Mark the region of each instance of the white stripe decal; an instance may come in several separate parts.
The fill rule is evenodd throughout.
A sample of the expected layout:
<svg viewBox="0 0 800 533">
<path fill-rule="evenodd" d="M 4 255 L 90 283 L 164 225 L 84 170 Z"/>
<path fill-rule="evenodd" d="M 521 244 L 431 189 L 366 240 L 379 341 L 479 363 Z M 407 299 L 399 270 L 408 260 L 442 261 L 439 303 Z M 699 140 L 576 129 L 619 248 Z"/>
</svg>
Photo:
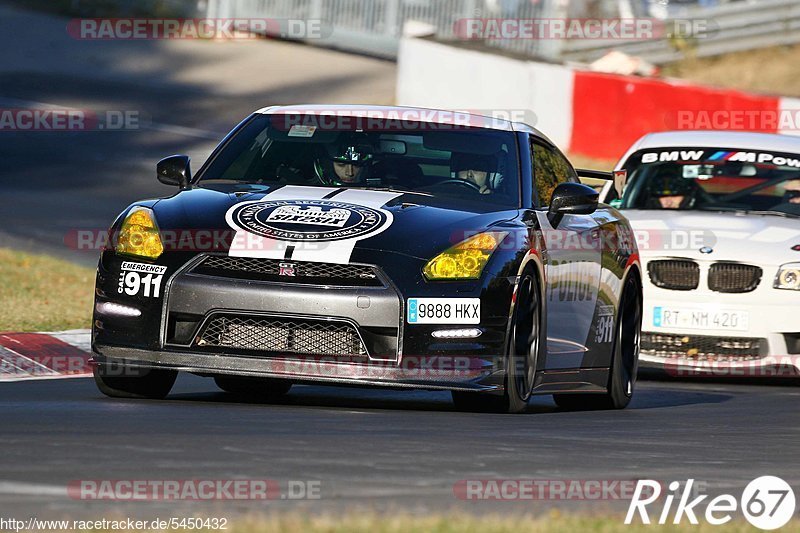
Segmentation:
<svg viewBox="0 0 800 533">
<path fill-rule="evenodd" d="M 350 262 L 351 255 L 357 242 L 377 235 L 389 227 L 393 221 L 392 213 L 380 208 L 403 193 L 347 189 L 328 200 L 324 198 L 340 188 L 296 186 L 287 186 L 266 195 L 259 200 L 235 204 L 226 214 L 226 223 L 237 231 L 228 255 L 235 257 L 285 259 L 288 248 L 293 247 L 291 260 L 345 264 Z M 339 211 L 343 218 L 329 220 L 312 224 L 321 226 L 318 233 L 299 232 L 292 234 L 290 230 L 280 230 L 292 236 L 272 237 L 271 230 L 253 215 L 261 203 L 271 214 L 280 209 L 287 209 L 291 218 L 293 209 L 301 211 L 300 217 L 305 217 L 307 210 L 318 209 L 313 205 L 303 205 L 304 200 L 320 202 L 320 206 L 330 205 L 331 210 L 325 212 Z M 356 211 L 361 212 L 363 224 L 356 230 L 346 225 L 344 218 Z M 321 235 L 318 240 L 304 239 L 300 236 L 328 234 L 345 233 L 336 238 Z M 284 206 L 270 206 L 269 203 L 276 201 L 295 202 Z M 248 218 L 250 232 L 242 220 Z M 262 230 L 262 225 L 266 233 L 255 233 Z M 362 211 L 352 206 L 364 207 Z M 251 215 L 243 214 L 249 210 Z"/>
</svg>

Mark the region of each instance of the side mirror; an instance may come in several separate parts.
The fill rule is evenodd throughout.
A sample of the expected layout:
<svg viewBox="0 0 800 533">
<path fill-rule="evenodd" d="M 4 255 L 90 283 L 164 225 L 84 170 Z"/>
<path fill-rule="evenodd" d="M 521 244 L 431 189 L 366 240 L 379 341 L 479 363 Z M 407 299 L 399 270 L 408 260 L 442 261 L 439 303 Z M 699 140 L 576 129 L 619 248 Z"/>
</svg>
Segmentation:
<svg viewBox="0 0 800 533">
<path fill-rule="evenodd" d="M 175 186 L 179 186 L 181 190 L 188 189 L 192 177 L 190 167 L 190 158 L 185 155 L 174 155 L 161 160 L 157 165 L 157 177 L 160 182 L 167 185 Z"/>
<path fill-rule="evenodd" d="M 586 215 L 594 213 L 597 210 L 599 198 L 599 193 L 590 186 L 578 183 L 567 182 L 559 185 L 553 193 L 549 210 L 549 217 L 551 222 L 559 220 L 564 214 Z"/>
</svg>

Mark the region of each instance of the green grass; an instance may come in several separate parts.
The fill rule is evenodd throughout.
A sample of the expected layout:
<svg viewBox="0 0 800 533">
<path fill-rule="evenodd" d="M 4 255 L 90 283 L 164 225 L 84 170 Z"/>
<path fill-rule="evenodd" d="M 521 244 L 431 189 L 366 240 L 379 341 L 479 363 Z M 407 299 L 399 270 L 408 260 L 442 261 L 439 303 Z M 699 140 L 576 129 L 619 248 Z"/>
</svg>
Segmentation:
<svg viewBox="0 0 800 533">
<path fill-rule="evenodd" d="M 624 515 L 621 511 L 619 516 L 599 516 L 575 514 L 563 514 L 556 509 L 539 515 L 521 515 L 514 513 L 477 515 L 465 513 L 451 513 L 419 516 L 403 513 L 352 513 L 341 516 L 315 516 L 311 513 L 292 513 L 250 518 L 232 523 L 228 533 L 292 533 L 296 532 L 313 533 L 439 533 L 462 532 L 487 533 L 578 533 L 589 532 L 604 533 L 617 532 L 634 533 L 675 532 L 700 533 L 753 532 L 758 531 L 742 519 L 720 526 L 713 526 L 702 523 L 696 526 L 687 523 L 679 526 L 665 526 L 634 524 L 629 526 L 623 525 Z M 800 522 L 794 521 L 780 531 L 800 532 Z"/>
<path fill-rule="evenodd" d="M 89 328 L 91 323 L 94 277 L 94 270 L 46 256 L 29 254 L 0 248 L 0 332 L 53 331 L 70 329 Z"/>
</svg>

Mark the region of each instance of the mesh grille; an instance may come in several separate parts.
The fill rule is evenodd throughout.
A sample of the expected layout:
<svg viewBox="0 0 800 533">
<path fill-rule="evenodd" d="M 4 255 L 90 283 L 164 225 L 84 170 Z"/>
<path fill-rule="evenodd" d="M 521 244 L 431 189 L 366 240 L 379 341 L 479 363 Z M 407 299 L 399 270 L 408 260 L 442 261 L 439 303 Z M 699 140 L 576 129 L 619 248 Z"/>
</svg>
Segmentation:
<svg viewBox="0 0 800 533">
<path fill-rule="evenodd" d="M 196 342 L 196 346 L 214 348 L 230 348 L 243 350 L 297 354 L 366 356 L 367 351 L 354 327 L 348 324 L 285 318 L 261 317 L 215 316 L 207 324 Z"/>
<path fill-rule="evenodd" d="M 648 265 L 648 271 L 652 283 L 658 287 L 673 290 L 694 290 L 699 286 L 700 270 L 698 264 L 692 261 L 684 260 L 659 260 L 657 261 L 651 261 Z"/>
<path fill-rule="evenodd" d="M 763 273 L 762 269 L 756 266 L 747 265 L 735 263 L 717 263 L 712 265 L 709 272 L 708 283 L 709 289 L 713 291 L 725 293 L 744 293 L 753 291 L 758 287 Z"/>
<path fill-rule="evenodd" d="M 682 358 L 695 359 L 699 361 L 739 361 L 761 359 L 766 352 L 766 340 L 757 338 L 719 337 L 694 335 L 690 336 L 655 333 L 642 333 L 641 346 L 641 353 L 667 358 Z"/>
<path fill-rule="evenodd" d="M 199 265 L 193 269 L 193 273 L 240 279 L 271 281 L 279 281 L 283 283 L 313 284 L 347 286 L 383 286 L 374 268 L 369 266 L 340 264 L 305 262 L 296 262 L 280 260 L 252 258 L 240 258 L 221 256 L 209 256 Z"/>
</svg>

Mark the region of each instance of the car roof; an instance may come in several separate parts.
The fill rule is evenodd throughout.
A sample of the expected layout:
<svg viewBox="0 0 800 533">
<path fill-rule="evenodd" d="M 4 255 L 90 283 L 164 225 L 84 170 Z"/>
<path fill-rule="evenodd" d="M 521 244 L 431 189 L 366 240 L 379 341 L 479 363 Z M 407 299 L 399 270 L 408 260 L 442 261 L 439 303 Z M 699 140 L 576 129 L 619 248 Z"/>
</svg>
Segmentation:
<svg viewBox="0 0 800 533">
<path fill-rule="evenodd" d="M 617 168 L 621 167 L 632 154 L 641 150 L 663 148 L 682 147 L 701 148 L 705 147 L 714 148 L 726 148 L 744 150 L 795 153 L 800 154 L 800 136 L 748 132 L 707 130 L 709 131 L 670 131 L 646 134 L 633 145 L 618 163 Z"/>
<path fill-rule="evenodd" d="M 288 114 L 292 113 L 318 115 L 332 115 L 350 117 L 370 116 L 385 117 L 389 120 L 394 119 L 400 119 L 446 125 L 456 125 L 473 124 L 478 127 L 502 131 L 525 132 L 533 134 L 552 144 L 550 140 L 542 133 L 531 125 L 520 122 L 515 122 L 478 113 L 461 110 L 452 110 L 405 106 L 347 105 L 338 104 L 326 105 L 315 104 L 308 105 L 273 106 L 260 109 L 254 112 L 260 114 Z"/>
</svg>

